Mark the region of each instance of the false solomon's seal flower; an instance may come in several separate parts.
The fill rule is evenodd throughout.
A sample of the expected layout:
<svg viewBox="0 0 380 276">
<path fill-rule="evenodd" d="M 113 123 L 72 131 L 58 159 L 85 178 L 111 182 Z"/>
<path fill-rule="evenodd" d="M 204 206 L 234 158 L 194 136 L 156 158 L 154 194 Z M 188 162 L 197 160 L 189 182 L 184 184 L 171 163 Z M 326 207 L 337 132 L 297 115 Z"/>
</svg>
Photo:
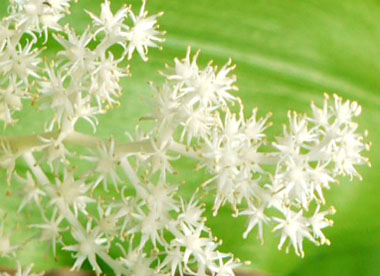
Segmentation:
<svg viewBox="0 0 380 276">
<path fill-rule="evenodd" d="M 12 227 L 5 215 L 0 217 L 0 257 L 12 259 L 17 257 L 17 252 L 37 240 L 48 244 L 57 259 L 62 250 L 71 253 L 73 271 L 89 265 L 98 275 L 110 269 L 118 276 L 161 276 L 188 275 L 233 276 L 235 269 L 244 264 L 230 253 L 220 252 L 220 242 L 207 225 L 205 196 L 211 199 L 213 216 L 230 204 L 234 215 L 247 218 L 247 228 L 241 233 L 245 239 L 254 231 L 263 242 L 265 226 L 279 235 L 279 249 L 292 247 L 297 255 L 304 257 L 304 241 L 318 245 L 331 244 L 324 230 L 334 224 L 330 217 L 336 212 L 323 194 L 342 176 L 361 179 L 357 166 L 370 163 L 362 153 L 370 147 L 355 120 L 362 112 L 358 102 L 344 100 L 335 94 L 331 100 L 326 94 L 322 106 L 312 103 L 310 114 L 288 113 L 288 123 L 272 142 L 265 133 L 269 127 L 271 114 L 261 116 L 257 108 L 247 111 L 237 93 L 235 67 L 230 60 L 219 67 L 210 62 L 203 66 L 198 64 L 199 51 L 192 55 L 190 47 L 183 59 L 175 58 L 173 67 L 169 66 L 161 74 L 165 80 L 161 86 L 150 83 L 152 89 L 151 112 L 138 121 L 144 124 L 124 140 L 115 133 L 116 138 L 104 139 L 95 136 L 100 123 L 99 116 L 120 105 L 118 98 L 122 96 L 124 78 L 130 77 L 128 61 L 137 55 L 147 62 L 149 48 L 160 48 L 164 32 L 159 29 L 157 21 L 162 14 L 148 15 L 144 0 L 137 15 L 131 6 L 123 6 L 114 13 L 110 0 L 104 0 L 100 7 L 100 13 L 86 11 L 92 24 L 79 33 L 71 24 L 61 25 L 61 19 L 69 13 L 71 0 L 10 0 L 9 15 L 0 21 L 0 120 L 5 127 L 16 124 L 15 114 L 23 109 L 26 100 L 48 116 L 43 133 L 0 137 L 0 166 L 7 175 L 8 195 L 23 197 L 11 203 L 18 204 L 18 213 L 33 213 L 33 235 L 20 241 L 12 233 L 20 227 Z M 200 182 L 186 185 L 179 163 L 186 158 L 197 163 L 195 170 L 205 170 L 199 176 Z M 46 54 L 46 40 L 52 36 L 59 48 L 58 52 Z M 24 270 L 19 266 L 17 276 L 33 275 L 31 265 Z M 190 191 L 195 186 L 194 193 L 187 199 L 182 190 Z M 91 135 L 78 131 L 90 127 Z"/>
</svg>

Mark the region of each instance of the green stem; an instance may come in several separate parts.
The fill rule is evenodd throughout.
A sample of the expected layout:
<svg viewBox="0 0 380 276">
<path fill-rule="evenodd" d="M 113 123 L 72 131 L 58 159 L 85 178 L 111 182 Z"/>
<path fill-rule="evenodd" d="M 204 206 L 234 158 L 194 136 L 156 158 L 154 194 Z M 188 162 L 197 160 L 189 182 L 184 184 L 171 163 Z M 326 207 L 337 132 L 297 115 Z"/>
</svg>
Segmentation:
<svg viewBox="0 0 380 276">
<path fill-rule="evenodd" d="M 57 139 L 61 132 L 47 132 L 40 134 L 34 135 L 7 137 L 6 136 L 0 137 L 0 145 L 7 145 L 15 156 L 20 156 L 26 152 L 44 147 L 47 143 L 43 140 Z M 146 153 L 152 153 L 154 150 L 150 139 L 142 139 L 144 140 L 124 143 L 115 143 L 115 154 L 120 158 L 129 155 L 127 154 Z M 63 142 L 66 145 L 77 146 L 89 148 L 96 148 L 102 143 L 108 143 L 108 141 L 104 139 L 74 131 L 64 137 Z M 169 150 L 186 157 L 200 161 L 203 159 L 202 153 L 193 148 L 189 147 L 174 141 L 170 145 Z M 258 153 L 253 156 L 252 161 L 262 165 L 274 165 L 278 163 L 279 159 L 279 153 Z M 5 149 L 0 146 L 0 153 Z"/>
<path fill-rule="evenodd" d="M 47 132 L 45 133 L 35 135 L 0 137 L 0 145 L 5 145 L 9 147 L 12 153 L 19 156 L 26 152 L 45 146 L 47 144 L 43 140 L 56 139 L 61 134 L 58 132 Z M 107 143 L 107 141 L 103 139 L 89 135 L 77 132 L 73 132 L 65 137 L 62 142 L 66 145 L 79 146 L 93 148 L 98 147 L 102 143 Z M 129 153 L 148 152 L 152 152 L 153 150 L 151 143 L 149 139 L 145 139 L 140 141 L 125 143 L 117 143 L 115 146 L 115 153 L 121 156 L 126 155 Z M 3 147 L 0 147 L 0 153 L 5 150 Z"/>
</svg>

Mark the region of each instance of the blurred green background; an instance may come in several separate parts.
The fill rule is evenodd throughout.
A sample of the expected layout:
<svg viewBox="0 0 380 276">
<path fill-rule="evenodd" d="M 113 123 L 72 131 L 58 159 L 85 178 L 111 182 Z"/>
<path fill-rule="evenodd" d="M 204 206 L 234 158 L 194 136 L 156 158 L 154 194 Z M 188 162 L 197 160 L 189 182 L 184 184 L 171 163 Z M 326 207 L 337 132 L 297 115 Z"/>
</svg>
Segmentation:
<svg viewBox="0 0 380 276">
<path fill-rule="evenodd" d="M 369 140 L 374 143 L 368 155 L 372 163 L 372 168 L 365 167 L 359 168 L 363 181 L 343 179 L 327 193 L 327 199 L 338 211 L 334 217 L 335 227 L 325 230 L 333 245 L 317 247 L 306 241 L 305 258 L 300 260 L 293 252 L 288 254 L 277 250 L 278 237 L 266 230 L 264 246 L 256 237 L 255 230 L 246 241 L 240 236 L 245 227 L 245 218 L 233 219 L 228 207 L 221 209 L 219 216 L 208 220 L 208 224 L 223 241 L 222 250 L 232 252 L 241 259 L 252 261 L 251 269 L 273 275 L 380 275 L 380 151 L 378 142 L 380 138 L 379 124 L 380 118 L 380 1 L 376 0 L 209 0 L 150 0 L 147 7 L 151 14 L 160 11 L 166 12 L 159 20 L 161 29 L 167 31 L 166 40 L 161 51 L 154 49 L 149 52 L 150 62 L 144 63 L 137 56 L 131 63 L 132 78 L 124 81 L 125 92 L 121 99 L 122 106 L 101 117 L 98 135 L 108 138 L 111 134 L 117 139 L 122 139 L 125 131 L 133 131 L 139 117 L 149 112 L 149 108 L 144 99 L 152 96 L 147 81 L 152 80 L 159 84 L 164 81 L 156 72 L 163 68 L 165 63 L 172 64 L 174 56 L 183 57 L 189 44 L 194 50 L 201 49 L 200 63 L 205 65 L 209 59 L 222 66 L 230 56 L 237 65 L 236 73 L 240 90 L 237 94 L 243 101 L 247 115 L 253 107 L 258 107 L 262 116 L 271 111 L 274 125 L 269 132 L 272 137 L 281 132 L 281 125 L 286 122 L 286 113 L 289 109 L 308 113 L 311 99 L 321 105 L 324 92 L 340 94 L 343 98 L 357 100 L 363 107 L 363 113 L 359 120 L 361 131 L 369 130 Z M 34 262 L 39 270 L 73 264 L 68 253 L 59 253 L 57 262 L 42 243 L 34 242 L 25 248 L 22 260 L 25 264 Z M 24 111 L 16 115 L 21 121 L 15 126 L 2 131 L 7 134 L 36 133 L 42 131 L 41 115 L 27 105 Z M 83 8 L 99 13 L 101 0 L 80 0 L 72 9 L 71 25 L 79 31 L 84 29 L 91 20 L 82 12 Z M 15 215 L 19 201 L 17 197 L 5 195 L 8 188 L 3 184 L 1 190 L 0 208 L 9 210 L 9 225 L 13 219 L 20 221 L 19 229 L 34 215 Z M 194 163 L 182 160 L 180 166 L 183 172 L 182 177 L 187 179 L 187 186 L 182 190 L 190 191 L 204 179 L 203 174 L 194 174 L 192 168 Z M 113 10 L 118 9 L 125 1 L 112 0 Z M 0 13 L 5 14 L 6 0 L 1 0 Z M 132 1 L 135 11 L 139 9 L 140 1 Z M 206 200 L 209 209 L 212 203 L 211 198 Z M 8 260 L 1 260 L 0 264 L 9 265 Z M 48 42 L 54 48 L 55 42 Z M 4 172 L 0 173 L 4 181 Z"/>
</svg>

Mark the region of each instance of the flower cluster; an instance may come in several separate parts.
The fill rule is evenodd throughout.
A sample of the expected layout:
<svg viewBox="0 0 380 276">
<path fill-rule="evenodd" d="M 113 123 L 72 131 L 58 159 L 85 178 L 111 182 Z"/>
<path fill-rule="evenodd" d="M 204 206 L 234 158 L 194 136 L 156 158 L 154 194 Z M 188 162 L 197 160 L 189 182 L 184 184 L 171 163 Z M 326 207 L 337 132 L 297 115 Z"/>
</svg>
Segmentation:
<svg viewBox="0 0 380 276">
<path fill-rule="evenodd" d="M 50 122 L 48 130 L 52 131 L 56 127 L 71 130 L 77 120 L 82 119 L 87 121 L 95 128 L 97 123 L 96 116 L 118 103 L 117 98 L 123 93 L 119 79 L 129 75 L 128 67 L 122 64 L 126 57 L 131 58 L 136 50 L 144 61 L 149 47 L 158 47 L 157 42 L 163 42 L 161 35 L 164 33 L 157 30 L 157 18 L 161 14 L 149 16 L 145 10 L 145 1 L 138 15 L 134 14 L 131 7 L 123 7 L 114 14 L 110 11 L 110 1 L 105 1 L 101 6 L 101 13 L 99 17 L 88 11 L 93 21 L 92 27 L 87 28 L 82 34 L 78 34 L 70 25 L 61 26 L 59 22 L 63 17 L 69 13 L 70 0 L 49 1 L 35 0 L 29 0 L 21 1 L 15 0 L 10 3 L 10 15 L 2 20 L 0 24 L 1 33 L 0 56 L 0 77 L 1 100 L 0 119 L 7 124 L 13 123 L 12 112 L 22 109 L 22 99 L 40 97 L 41 109 L 52 108 L 56 114 L 55 118 Z M 36 46 L 39 41 L 37 36 L 45 35 L 48 40 L 48 32 L 52 32 L 52 35 L 62 48 L 58 53 L 58 57 L 50 62 L 42 62 L 43 49 Z M 124 51 L 116 57 L 111 50 L 112 45 L 120 45 Z M 130 17 L 133 22 L 132 27 L 126 23 Z M 96 47 L 90 47 L 90 43 L 96 43 Z M 38 94 L 32 95 L 31 90 L 35 90 Z M 33 79 L 37 84 L 32 89 Z"/>
<path fill-rule="evenodd" d="M 74 258 L 72 269 L 81 269 L 86 261 L 96 273 L 105 272 L 104 263 L 117 275 L 151 276 L 190 275 L 232 276 L 241 262 L 230 253 L 223 253 L 218 249 L 221 243 L 207 226 L 201 195 L 207 193 L 214 195 L 214 216 L 225 204 L 230 204 L 236 216 L 246 216 L 248 220 L 244 238 L 256 227 L 262 240 L 264 225 L 271 225 L 280 235 L 279 249 L 286 243 L 294 248 L 296 254 L 303 256 L 303 242 L 305 238 L 317 244 L 330 243 L 322 231 L 333 224 L 328 217 L 336 211 L 333 207 L 325 208 L 324 191 L 342 175 L 360 177 L 355 166 L 368 163 L 361 151 L 369 149 L 353 120 L 362 110 L 356 102 L 344 101 L 335 94 L 332 102 L 327 96 L 321 109 L 312 103 L 312 116 L 288 112 L 289 124 L 274 142 L 269 143 L 265 131 L 270 125 L 270 115 L 260 118 L 255 108 L 246 119 L 242 102 L 234 93 L 236 77 L 230 73 L 235 68 L 229 60 L 221 69 L 209 62 L 203 69 L 197 65 L 198 51 L 192 58 L 190 47 L 184 59 L 175 59 L 175 64 L 162 73 L 166 83 L 160 86 L 151 85 L 155 96 L 149 118 L 154 118 L 153 127 L 144 133 L 137 128 L 134 135 L 127 134 L 129 141 L 104 140 L 78 131 L 77 122 L 83 118 L 97 131 L 97 116 L 110 110 L 122 93 L 121 78 L 129 76 L 128 60 L 136 53 L 146 62 L 149 47 L 159 47 L 164 32 L 158 30 L 157 19 L 161 14 L 147 16 L 145 0 L 137 15 L 130 6 L 123 6 L 115 14 L 111 10 L 110 1 L 106 0 L 101 5 L 100 15 L 86 11 L 93 23 L 79 35 L 73 27 L 61 25 L 60 20 L 69 13 L 71 0 L 11 0 L 8 15 L 0 23 L 0 119 L 5 126 L 16 123 L 12 113 L 22 109 L 24 100 L 30 100 L 36 108 L 52 110 L 55 115 L 46 122 L 45 133 L 20 137 L 0 136 L 0 166 L 7 174 L 7 182 L 22 195 L 18 212 L 31 207 L 41 213 L 40 220 L 28 226 L 39 233 L 38 239 L 49 244 L 55 257 L 61 250 L 70 252 Z M 210 177 L 204 180 L 190 198 L 181 195 L 178 183 L 169 182 L 170 175 L 176 173 L 172 164 L 181 157 L 193 158 L 198 162 L 197 170 L 205 169 Z M 16 258 L 19 250 L 33 240 L 35 236 L 19 244 L 13 242 L 10 232 L 6 229 L 3 216 L 0 228 L 0 258 Z M 40 48 L 51 36 L 62 49 L 50 60 L 44 55 L 45 47 Z M 19 264 L 18 275 L 31 275 L 31 265 L 23 273 Z M 272 146 L 273 152 L 264 151 L 263 146 Z M 23 170 L 16 165 L 23 161 Z M 118 52 L 114 50 L 117 45 L 121 46 Z"/>
<path fill-rule="evenodd" d="M 356 102 L 344 101 L 335 94 L 332 103 L 326 93 L 322 109 L 311 103 L 312 116 L 292 112 L 288 112 L 289 126 L 284 126 L 283 135 L 276 138 L 275 142 L 269 143 L 264 132 L 271 125 L 268 121 L 270 114 L 259 119 L 255 108 L 249 118 L 245 118 L 241 100 L 231 95 L 235 77 L 228 74 L 233 68 L 230 61 L 219 70 L 209 64 L 203 69 L 199 69 L 196 63 L 197 53 L 191 60 L 189 51 L 183 61 L 175 60 L 175 66 L 165 76 L 167 81 L 162 88 L 158 89 L 154 115 L 157 119 L 159 136 L 171 141 L 168 148 L 199 160 L 199 168 L 205 167 L 213 176 L 201 185 L 204 189 L 213 191 L 215 196 L 214 207 L 214 216 L 218 213 L 219 208 L 229 202 L 237 215 L 248 216 L 249 222 L 244 238 L 257 226 L 260 239 L 263 239 L 263 224 L 274 223 L 273 231 L 281 231 L 280 249 L 287 240 L 294 248 L 297 255 L 304 255 L 302 243 L 305 238 L 317 244 L 330 243 L 321 230 L 333 224 L 326 216 L 335 212 L 333 208 L 325 211 L 319 210 L 326 203 L 322 190 L 330 188 L 330 184 L 337 181 L 338 176 L 360 177 L 354 166 L 370 163 L 361 155 L 362 151 L 369 149 L 369 144 L 364 144 L 363 135 L 357 133 L 358 124 L 351 121 L 361 113 L 361 106 Z M 275 209 L 280 217 L 267 215 L 269 209 Z M 179 128 L 182 134 L 177 141 L 172 135 Z M 269 145 L 273 147 L 273 152 L 263 152 L 262 148 Z M 228 106 L 239 106 L 239 111 L 234 113 Z M 308 216 L 303 213 L 310 213 L 310 208 L 315 209 L 315 214 Z"/>
</svg>

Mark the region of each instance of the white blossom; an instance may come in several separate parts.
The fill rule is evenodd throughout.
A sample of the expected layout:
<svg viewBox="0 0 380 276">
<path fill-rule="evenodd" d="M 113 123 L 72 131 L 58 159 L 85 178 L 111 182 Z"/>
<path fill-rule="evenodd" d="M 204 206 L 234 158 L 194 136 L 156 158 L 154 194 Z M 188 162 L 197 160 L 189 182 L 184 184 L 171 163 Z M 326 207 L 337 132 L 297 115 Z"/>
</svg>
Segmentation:
<svg viewBox="0 0 380 276">
<path fill-rule="evenodd" d="M 328 209 L 330 210 L 319 212 L 320 208 L 320 206 L 318 206 L 315 211 L 314 215 L 309 219 L 315 238 L 316 238 L 320 239 L 320 243 L 329 245 L 331 243 L 330 242 L 325 236 L 321 230 L 327 227 L 329 227 L 333 225 L 333 221 L 326 218 L 325 216 L 327 215 L 331 215 L 335 213 L 335 208 L 332 207 Z"/>
<path fill-rule="evenodd" d="M 131 10 L 128 11 L 134 25 L 127 33 L 127 39 L 129 42 L 126 52 L 129 59 L 131 58 L 134 51 L 137 51 L 142 59 L 147 62 L 147 55 L 149 47 L 159 47 L 157 43 L 159 42 L 163 42 L 163 39 L 159 37 L 164 33 L 157 30 L 157 18 L 163 14 L 161 13 L 152 16 L 148 16 L 148 14 L 145 9 L 146 1 L 144 0 L 141 7 L 139 14 L 135 15 Z"/>
<path fill-rule="evenodd" d="M 90 186 L 85 184 L 83 180 L 75 180 L 73 172 L 66 170 L 64 172 L 63 179 L 61 180 L 58 178 L 55 179 L 57 188 L 56 189 L 56 193 L 55 197 L 51 200 L 50 204 L 62 204 L 68 208 L 73 207 L 75 216 L 78 216 L 78 211 L 80 211 L 84 214 L 87 214 L 86 208 L 87 204 L 96 201 L 90 197 L 86 194 L 90 187 Z"/>
<path fill-rule="evenodd" d="M 176 275 L 177 270 L 180 275 L 183 276 L 183 268 L 182 263 L 184 252 L 182 251 L 181 250 L 179 246 L 174 246 L 166 249 L 166 256 L 164 260 L 161 263 L 159 268 L 162 270 L 166 267 L 171 271 L 171 276 L 172 276 Z"/>
<path fill-rule="evenodd" d="M 67 60 L 67 66 L 72 70 L 79 74 L 83 74 L 83 70 L 89 69 L 89 61 L 93 59 L 91 50 L 86 47 L 92 39 L 92 35 L 87 28 L 80 36 L 75 33 L 74 29 L 67 27 L 65 29 L 65 33 L 67 36 L 67 40 L 61 35 L 54 35 L 54 37 L 64 49 L 57 54 L 61 56 Z"/>
<path fill-rule="evenodd" d="M 51 242 L 54 256 L 56 256 L 56 252 L 57 242 L 61 240 L 60 232 L 64 231 L 65 229 L 59 226 L 64 218 L 60 215 L 57 215 L 57 211 L 56 210 L 49 221 L 44 215 L 44 224 L 35 224 L 30 226 L 32 227 L 41 229 L 41 233 L 40 240 L 43 241 Z"/>
<path fill-rule="evenodd" d="M 98 151 L 96 156 L 90 156 L 85 158 L 90 161 L 95 163 L 94 173 L 98 175 L 93 185 L 93 190 L 102 182 L 105 190 L 108 190 L 108 183 L 110 179 L 116 190 L 119 182 L 121 181 L 118 175 L 117 171 L 117 167 L 120 163 L 120 159 L 116 156 L 115 149 L 115 140 L 111 137 L 108 143 L 100 143 L 98 146 Z"/>
<path fill-rule="evenodd" d="M 13 11 L 11 18 L 15 20 L 17 28 L 24 28 L 29 31 L 41 33 L 44 32 L 45 34 L 45 39 L 47 39 L 48 29 L 57 30 L 62 30 L 59 22 L 65 15 L 69 13 L 70 0 L 49 0 L 45 1 L 39 0 L 11 0 L 11 7 Z"/>
<path fill-rule="evenodd" d="M 42 196 L 46 196 L 46 193 L 41 189 L 40 188 L 33 178 L 33 177 L 30 172 L 27 172 L 26 177 L 25 179 L 17 175 L 17 179 L 21 184 L 22 182 L 22 188 L 24 196 L 22 197 L 24 197 L 19 207 L 18 212 L 20 212 L 25 206 L 33 201 L 38 205 L 40 205 L 40 201 Z"/>
<path fill-rule="evenodd" d="M 29 97 L 26 91 L 20 82 L 15 81 L 15 79 L 11 79 L 5 87 L 0 87 L 0 120 L 4 122 L 6 126 L 7 124 L 13 124 L 18 121 L 13 119 L 12 115 L 15 111 L 19 111 L 23 109 L 22 99 Z"/>
<path fill-rule="evenodd" d="M 148 211 L 146 214 L 142 209 L 138 208 L 132 215 L 135 222 L 135 226 L 131 227 L 127 232 L 128 234 L 141 233 L 141 239 L 138 247 L 140 251 L 145 246 L 148 241 L 152 242 L 153 246 L 157 247 L 157 242 L 160 244 L 164 244 L 163 232 L 166 225 L 167 218 L 162 216 L 158 213 L 154 211 Z"/>
<path fill-rule="evenodd" d="M 87 232 L 83 233 L 77 230 L 72 232 L 72 235 L 77 242 L 77 244 L 73 245 L 66 246 L 62 249 L 75 252 L 76 260 L 72 268 L 74 270 L 79 270 L 86 259 L 89 261 L 93 269 L 96 273 L 100 273 L 103 271 L 98 264 L 96 258 L 97 250 L 101 250 L 100 249 L 107 240 L 100 235 L 97 231 L 91 228 L 91 223 L 87 223 L 86 231 Z"/>
<path fill-rule="evenodd" d="M 29 84 L 29 76 L 39 79 L 39 65 L 42 61 L 38 54 L 42 51 L 34 47 L 33 49 L 34 43 L 29 41 L 24 45 L 19 44 L 15 44 L 8 40 L 7 45 L 5 49 L 4 55 L 0 60 L 0 74 L 5 75 L 15 81 L 20 79 L 27 87 Z"/>
<path fill-rule="evenodd" d="M 276 217 L 273 219 L 279 224 L 273 228 L 273 231 L 281 231 L 281 238 L 278 247 L 280 250 L 288 238 L 289 240 L 289 245 L 291 244 L 294 248 L 297 255 L 304 256 L 303 245 L 303 239 L 306 238 L 314 242 L 316 242 L 310 233 L 309 225 L 308 222 L 303 215 L 303 211 L 302 210 L 297 213 L 290 210 L 291 209 L 286 209 L 284 214 L 285 218 L 281 219 Z M 289 247 L 288 245 L 287 251 Z"/>
<path fill-rule="evenodd" d="M 225 255 L 218 252 L 217 257 L 218 255 L 218 261 L 215 265 L 210 267 L 210 270 L 215 273 L 215 276 L 233 276 L 235 275 L 234 270 L 241 265 L 240 263 L 236 262 L 232 256 Z M 223 260 L 227 257 L 228 257 L 230 258 L 226 261 Z"/>
<path fill-rule="evenodd" d="M 101 12 L 99 17 L 98 17 L 92 13 L 87 11 L 87 12 L 93 20 L 94 24 L 97 28 L 94 34 L 95 36 L 101 32 L 111 37 L 111 39 L 115 37 L 125 37 L 126 33 L 130 27 L 122 22 L 128 17 L 129 7 L 124 6 L 115 14 L 112 13 L 110 5 L 110 1 L 106 0 L 101 5 Z"/>
<path fill-rule="evenodd" d="M 102 233 L 107 236 L 110 237 L 116 236 L 119 231 L 120 230 L 118 225 L 119 219 L 118 213 L 113 210 L 112 206 L 104 207 L 99 203 L 97 207 L 98 211 L 98 219 L 96 219 L 97 223 L 96 229 L 101 233 Z"/>
<path fill-rule="evenodd" d="M 115 98 L 121 96 L 122 92 L 122 88 L 119 82 L 121 77 L 126 76 L 128 72 L 118 67 L 118 60 L 114 60 L 114 56 L 110 53 L 108 57 L 96 63 L 95 64 L 96 68 L 91 75 L 91 85 L 89 93 L 96 98 L 97 103 L 100 106 L 105 102 L 109 104 L 118 104 Z"/>
<path fill-rule="evenodd" d="M 202 215 L 205 211 L 204 206 L 199 204 L 198 200 L 196 200 L 194 196 L 193 196 L 189 202 L 187 204 L 181 197 L 181 209 L 180 213 L 178 217 L 178 220 L 183 221 L 185 224 L 195 228 L 201 224 L 203 224 L 203 219 Z"/>
<path fill-rule="evenodd" d="M 9 233 L 5 233 L 4 224 L 4 219 L 6 218 L 2 218 L 3 220 L 0 225 L 0 257 L 4 258 L 5 257 L 9 257 L 14 256 L 16 251 L 18 248 L 18 246 L 14 245 L 12 245 L 11 240 L 11 236 Z"/>
<path fill-rule="evenodd" d="M 270 221 L 269 217 L 264 213 L 264 209 L 265 207 L 266 206 L 262 205 L 258 207 L 254 206 L 251 202 L 248 209 L 246 209 L 239 214 L 240 215 L 246 215 L 250 217 L 249 222 L 246 230 L 243 234 L 243 238 L 247 238 L 248 234 L 251 232 L 254 227 L 258 226 L 258 234 L 259 238 L 263 241 L 263 230 L 264 224 L 268 224 Z"/>
<path fill-rule="evenodd" d="M 151 263 L 153 262 L 153 259 L 146 256 L 146 254 L 137 249 L 133 249 L 135 250 L 130 250 L 127 255 L 123 258 L 122 257 L 122 261 L 128 269 L 128 275 L 135 276 L 143 275 L 150 276 L 154 276 L 158 275 L 155 270 L 151 267 Z"/>
</svg>

